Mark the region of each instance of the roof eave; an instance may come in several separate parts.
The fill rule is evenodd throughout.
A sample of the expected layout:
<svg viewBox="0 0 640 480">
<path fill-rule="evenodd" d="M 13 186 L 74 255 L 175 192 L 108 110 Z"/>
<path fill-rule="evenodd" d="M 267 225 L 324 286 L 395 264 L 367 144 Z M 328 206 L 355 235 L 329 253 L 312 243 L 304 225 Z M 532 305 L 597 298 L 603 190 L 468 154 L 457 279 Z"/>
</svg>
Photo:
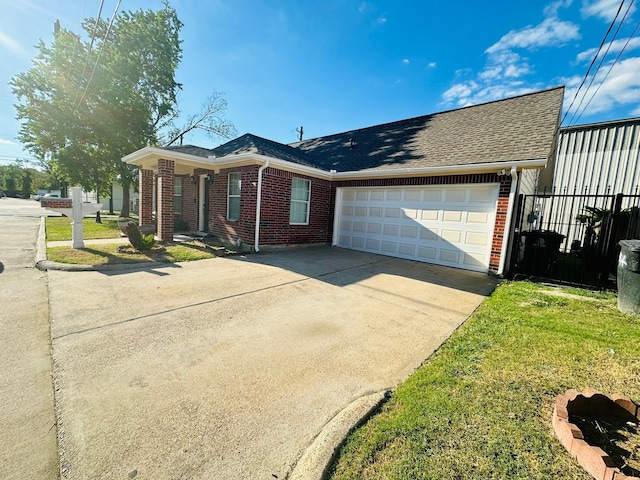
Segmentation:
<svg viewBox="0 0 640 480">
<path fill-rule="evenodd" d="M 298 173 L 325 179 L 331 179 L 332 174 L 324 170 L 299 164 L 276 158 L 254 153 L 244 153 L 216 158 L 212 156 L 207 158 L 179 152 L 175 152 L 156 147 L 145 147 L 122 158 L 125 163 L 152 170 L 157 169 L 157 160 L 162 159 L 178 161 L 182 165 L 187 165 L 196 168 L 203 168 L 215 171 L 225 168 L 255 164 L 264 164 L 268 161 L 271 166 Z"/>
<path fill-rule="evenodd" d="M 525 169 L 542 169 L 546 167 L 547 159 L 532 159 L 512 161 L 505 161 L 476 164 L 427 167 L 416 168 L 384 169 L 356 171 L 338 172 L 333 173 L 332 178 L 338 180 L 389 178 L 393 178 L 413 176 L 450 175 L 456 175 L 476 173 L 499 173 L 507 167 L 515 166 L 518 171 Z"/>
</svg>

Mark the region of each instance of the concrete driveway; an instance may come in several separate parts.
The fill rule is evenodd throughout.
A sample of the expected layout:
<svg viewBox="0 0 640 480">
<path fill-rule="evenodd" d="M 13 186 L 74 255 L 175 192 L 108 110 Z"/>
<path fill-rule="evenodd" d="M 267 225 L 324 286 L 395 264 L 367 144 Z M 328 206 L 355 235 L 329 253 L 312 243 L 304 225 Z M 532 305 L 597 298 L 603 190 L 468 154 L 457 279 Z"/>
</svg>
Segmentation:
<svg viewBox="0 0 640 480">
<path fill-rule="evenodd" d="M 296 463 L 332 419 L 360 397 L 389 389 L 411 374 L 474 310 L 496 284 L 487 275 L 333 248 L 300 249 L 200 261 L 138 271 L 82 272 L 49 271 L 52 340 L 61 469 L 65 479 L 209 479 L 283 479 L 289 477 Z"/>
</svg>

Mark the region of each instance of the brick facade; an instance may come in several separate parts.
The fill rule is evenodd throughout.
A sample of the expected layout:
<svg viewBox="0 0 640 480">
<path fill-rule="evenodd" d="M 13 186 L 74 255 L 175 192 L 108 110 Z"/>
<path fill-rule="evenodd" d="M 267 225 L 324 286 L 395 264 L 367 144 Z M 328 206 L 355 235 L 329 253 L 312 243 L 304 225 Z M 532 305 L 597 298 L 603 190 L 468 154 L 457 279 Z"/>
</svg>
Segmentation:
<svg viewBox="0 0 640 480">
<path fill-rule="evenodd" d="M 161 241 L 173 241 L 174 225 L 174 204 L 175 160 L 158 159 L 158 186 L 157 225 L 157 235 Z"/>
<path fill-rule="evenodd" d="M 260 234 L 260 243 L 266 245 L 302 244 L 307 243 L 324 243 L 332 241 L 329 232 L 331 231 L 330 222 L 331 185 L 329 181 L 277 169 L 269 168 L 263 172 L 263 189 L 261 211 Z M 290 213 L 292 182 L 293 177 L 311 181 L 309 213 L 309 225 L 289 225 Z"/>
<path fill-rule="evenodd" d="M 139 219 L 140 225 L 153 225 L 153 198 L 154 176 L 153 172 L 154 171 L 140 168 L 139 171 Z"/>
<path fill-rule="evenodd" d="M 315 243 L 328 243 L 332 242 L 335 207 L 336 189 L 343 187 L 382 187 L 436 185 L 486 184 L 500 184 L 490 258 L 489 271 L 498 272 L 501 252 L 506 246 L 504 242 L 511 181 L 511 176 L 499 176 L 495 173 L 339 181 L 329 181 L 269 167 L 263 171 L 260 231 L 259 245 L 277 245 Z M 223 169 L 212 175 L 212 182 L 207 182 L 208 194 L 208 232 L 231 244 L 253 245 L 255 240 L 256 198 L 259 164 L 234 168 Z M 174 161 L 158 160 L 158 191 L 163 200 L 158 200 L 158 234 L 161 240 L 171 240 L 173 235 Z M 182 193 L 182 213 L 179 218 L 185 221 L 190 231 L 197 231 L 199 226 L 199 175 L 212 172 L 198 168 L 193 174 L 196 182 L 192 183 L 189 176 L 184 177 Z M 292 181 L 293 177 L 311 181 L 309 225 L 289 225 Z M 227 209 L 228 175 L 234 171 L 241 174 L 240 218 L 236 221 L 227 220 Z M 151 170 L 141 170 L 140 180 L 141 196 L 141 219 L 150 212 L 150 203 L 145 192 L 153 188 Z"/>
</svg>

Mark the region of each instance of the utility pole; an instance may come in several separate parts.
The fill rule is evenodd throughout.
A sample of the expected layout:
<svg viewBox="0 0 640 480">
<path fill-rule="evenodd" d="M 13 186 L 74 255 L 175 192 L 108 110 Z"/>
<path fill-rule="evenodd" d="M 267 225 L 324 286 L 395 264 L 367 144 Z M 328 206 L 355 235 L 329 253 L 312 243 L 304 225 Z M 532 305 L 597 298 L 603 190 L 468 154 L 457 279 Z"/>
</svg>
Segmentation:
<svg viewBox="0 0 640 480">
<path fill-rule="evenodd" d="M 299 135 L 299 141 L 302 141 L 303 137 L 303 126 L 302 126 L 298 129 L 296 129 Z"/>
</svg>

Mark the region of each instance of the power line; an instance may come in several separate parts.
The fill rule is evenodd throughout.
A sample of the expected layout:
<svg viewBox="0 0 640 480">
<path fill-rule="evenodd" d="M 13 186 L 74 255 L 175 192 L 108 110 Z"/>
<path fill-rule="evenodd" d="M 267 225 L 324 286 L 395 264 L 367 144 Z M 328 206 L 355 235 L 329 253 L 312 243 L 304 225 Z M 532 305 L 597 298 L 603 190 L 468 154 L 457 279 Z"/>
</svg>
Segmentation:
<svg viewBox="0 0 640 480">
<path fill-rule="evenodd" d="M 610 49 L 618 34 L 635 0 L 631 0 L 628 7 L 615 32 L 608 44 L 605 53 L 600 57 L 600 61 L 595 71 L 592 76 L 590 81 L 576 109 L 569 120 L 568 125 L 572 125 L 574 117 L 577 115 L 580 108 L 586 97 L 588 92 L 592 86 L 594 81 L 608 54 Z M 584 110 L 576 117 L 576 122 L 581 116 Z M 592 95 L 591 99 L 594 97 Z"/>
<path fill-rule="evenodd" d="M 91 75 L 86 84 L 83 93 L 74 110 L 74 114 L 76 112 L 83 100 L 86 94 L 91 83 L 100 60 L 101 54 L 105 44 L 109 36 L 110 31 L 114 22 L 121 0 L 118 0 L 116 7 L 112 16 L 103 40 L 100 46 L 94 67 L 92 71 Z"/>
<path fill-rule="evenodd" d="M 576 100 L 579 93 L 587 79 L 592 68 L 602 48 L 606 42 L 606 40 L 614 25 L 619 15 L 624 4 L 625 0 L 622 1 L 613 20 L 610 25 L 590 65 L 576 92 L 572 101 L 565 113 L 560 124 L 564 123 L 565 120 L 568 114 Z"/>
<path fill-rule="evenodd" d="M 609 68 L 609 69 L 600 83 L 580 114 L 576 120 L 576 123 L 580 119 L 581 115 L 585 112 L 589 105 L 596 95 L 601 87 L 604 83 L 608 77 L 616 63 L 617 63 L 628 44 L 633 37 L 640 26 L 640 21 L 636 26 L 632 33 L 627 40 L 625 44 L 620 51 L 618 55 Z"/>
<path fill-rule="evenodd" d="M 85 61 L 81 78 L 84 78 L 85 72 L 86 74 L 86 69 L 89 63 L 89 59 L 90 55 L 96 36 L 100 18 L 104 3 L 104 0 L 101 0 L 98 15 L 95 22 L 93 31 L 89 47 Z"/>
</svg>

